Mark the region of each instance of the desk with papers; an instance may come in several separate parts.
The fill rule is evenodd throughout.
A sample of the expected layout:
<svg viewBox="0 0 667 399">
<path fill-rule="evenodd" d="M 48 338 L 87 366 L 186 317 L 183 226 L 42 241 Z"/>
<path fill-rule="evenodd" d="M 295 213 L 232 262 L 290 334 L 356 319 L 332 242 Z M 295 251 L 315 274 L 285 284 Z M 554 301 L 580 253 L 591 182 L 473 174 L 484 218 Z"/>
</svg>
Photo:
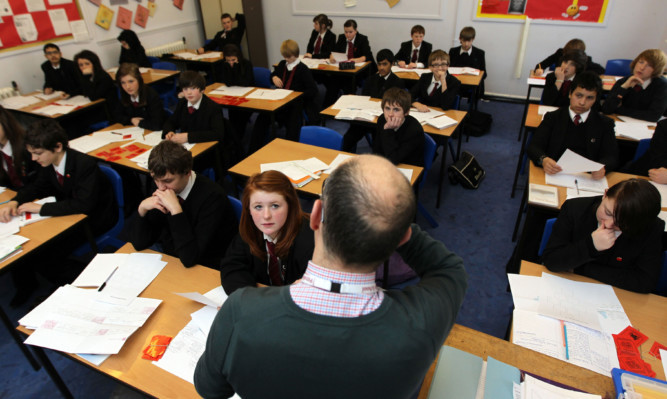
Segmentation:
<svg viewBox="0 0 667 399">
<path fill-rule="evenodd" d="M 300 57 L 302 62 L 310 69 L 314 76 L 321 75 L 335 75 L 337 76 L 351 79 L 352 83 L 352 87 L 356 87 L 357 78 L 363 73 L 370 74 L 370 61 L 366 61 L 362 63 L 355 63 L 355 67 L 351 69 L 340 69 L 337 63 L 332 64 L 326 59 L 312 59 Z M 279 64 L 274 64 L 274 68 Z"/>
<path fill-rule="evenodd" d="M 77 115 L 81 112 L 88 111 L 101 106 L 105 106 L 106 101 L 102 98 L 92 101 L 86 97 L 79 95 L 65 99 L 61 97 L 61 92 L 56 92 L 50 95 L 46 95 L 39 91 L 37 91 L 21 96 L 10 97 L 2 100 L 0 104 L 7 109 L 24 114 L 41 118 L 51 118 L 59 120 Z"/>
<path fill-rule="evenodd" d="M 161 60 L 183 65 L 187 69 L 191 69 L 198 70 L 203 68 L 212 73 L 213 81 L 217 81 L 220 79 L 217 75 L 217 64 L 224 62 L 224 54 L 220 51 L 208 51 L 203 54 L 196 54 L 196 50 L 186 50 L 170 54 L 163 54 L 160 58 Z"/>
<path fill-rule="evenodd" d="M 166 70 L 140 67 L 140 72 L 145 84 L 151 84 L 156 83 L 175 76 L 179 74 L 180 72 L 176 70 Z M 107 69 L 107 72 L 114 81 L 116 80 L 116 74 L 118 70 L 118 66 L 113 68 Z"/>
</svg>

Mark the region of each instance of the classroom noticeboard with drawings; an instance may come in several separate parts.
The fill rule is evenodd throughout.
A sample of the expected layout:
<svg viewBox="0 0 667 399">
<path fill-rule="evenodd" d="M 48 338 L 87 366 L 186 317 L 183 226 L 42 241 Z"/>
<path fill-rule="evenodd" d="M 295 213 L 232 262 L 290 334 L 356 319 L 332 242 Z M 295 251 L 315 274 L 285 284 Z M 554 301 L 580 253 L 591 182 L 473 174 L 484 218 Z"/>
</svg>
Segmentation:
<svg viewBox="0 0 667 399">
<path fill-rule="evenodd" d="M 2 21 L 0 25 L 0 51 L 14 49 L 21 46 L 40 45 L 45 42 L 58 38 L 72 37 L 71 22 L 82 20 L 81 13 L 76 0 L 0 0 L 0 17 Z"/>
<path fill-rule="evenodd" d="M 476 19 L 517 19 L 522 20 L 528 17 L 535 20 L 545 20 L 567 22 L 604 23 L 610 0 L 477 0 Z"/>
</svg>

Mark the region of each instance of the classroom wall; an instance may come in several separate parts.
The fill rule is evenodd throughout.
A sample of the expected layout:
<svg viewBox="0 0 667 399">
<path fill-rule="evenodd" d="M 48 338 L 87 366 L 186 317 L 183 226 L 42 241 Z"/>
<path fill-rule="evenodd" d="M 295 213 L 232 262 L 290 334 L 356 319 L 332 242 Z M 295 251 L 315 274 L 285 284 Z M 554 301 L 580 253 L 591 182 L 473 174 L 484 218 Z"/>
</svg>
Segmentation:
<svg viewBox="0 0 667 399">
<path fill-rule="evenodd" d="M 170 2 L 160 1 L 155 16 L 150 18 L 146 30 L 132 23 L 132 28 L 138 35 L 144 47 L 148 48 L 175 41 L 185 37 L 189 47 L 193 48 L 200 46 L 203 42 L 202 30 L 196 1 L 185 1 L 182 12 L 175 8 Z M 94 19 L 98 8 L 86 0 L 78 0 L 92 40 L 84 43 L 76 43 L 72 40 L 60 41 L 56 42 L 60 48 L 65 58 L 72 59 L 76 53 L 84 49 L 91 50 L 99 55 L 104 68 L 109 68 L 117 65 L 120 52 L 120 45 L 116 38 L 121 30 L 114 25 L 107 31 L 94 24 Z M 43 75 L 40 66 L 45 60 L 41 46 L 0 54 L 0 87 L 10 87 L 12 81 L 16 81 L 22 93 L 26 93 L 41 88 L 43 84 Z M 103 2 L 108 5 L 107 1 Z"/>
<path fill-rule="evenodd" d="M 489 76 L 486 82 L 486 92 L 490 94 L 526 98 L 526 78 L 530 68 L 574 37 L 579 37 L 586 42 L 588 54 L 597 62 L 604 65 L 609 58 L 633 58 L 642 50 L 648 48 L 659 48 L 667 52 L 667 26 L 664 22 L 667 11 L 667 0 L 638 0 L 632 1 L 612 0 L 606 25 L 598 27 L 575 25 L 563 25 L 532 23 L 523 64 L 521 77 L 517 79 L 514 74 L 523 25 L 518 23 L 491 21 L 473 21 L 473 13 L 476 1 L 468 0 L 443 1 L 440 19 L 409 19 L 360 17 L 354 18 L 354 8 L 347 8 L 348 16 L 329 17 L 334 21 L 333 33 L 342 34 L 342 25 L 347 18 L 357 19 L 359 32 L 368 36 L 374 53 L 383 48 L 389 48 L 397 52 L 401 41 L 409 40 L 410 28 L 415 24 L 422 24 L 426 30 L 425 40 L 432 42 L 435 48 L 442 48 L 448 51 L 450 47 L 458 45 L 458 33 L 463 26 L 473 25 L 478 33 L 474 44 L 485 50 Z M 281 57 L 279 51 L 280 44 L 284 39 L 291 38 L 297 41 L 304 53 L 312 26 L 313 15 L 303 16 L 292 16 L 292 0 L 263 0 L 269 58 L 271 62 L 279 61 Z M 400 4 L 420 0 L 401 0 Z"/>
</svg>

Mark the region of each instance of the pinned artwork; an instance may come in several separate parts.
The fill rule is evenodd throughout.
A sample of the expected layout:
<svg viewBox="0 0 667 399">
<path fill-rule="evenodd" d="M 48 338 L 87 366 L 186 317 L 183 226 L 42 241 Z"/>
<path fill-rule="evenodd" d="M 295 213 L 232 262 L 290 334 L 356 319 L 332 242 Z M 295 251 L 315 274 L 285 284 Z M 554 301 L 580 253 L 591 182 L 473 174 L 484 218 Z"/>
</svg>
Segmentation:
<svg viewBox="0 0 667 399">
<path fill-rule="evenodd" d="M 100 4 L 97 15 L 96 14 L 95 24 L 96 24 L 104 29 L 109 30 L 111 25 L 114 14 L 114 11 L 104 5 Z"/>
<path fill-rule="evenodd" d="M 149 12 L 149 16 L 152 17 L 153 17 L 156 11 L 157 7 L 157 5 L 155 1 L 148 1 L 147 5 Z"/>
<path fill-rule="evenodd" d="M 135 15 L 134 23 L 137 25 L 143 27 L 141 28 L 146 28 L 147 20 L 148 22 L 149 13 L 149 9 L 139 4 L 137 7 Z"/>
<path fill-rule="evenodd" d="M 184 0 L 173 0 L 173 5 L 182 11 L 183 7 Z"/>
<path fill-rule="evenodd" d="M 123 7 L 119 7 L 118 10 L 118 14 L 116 22 L 116 26 L 122 29 L 127 29 L 127 30 L 131 29 L 132 16 L 132 12 L 128 9 Z"/>
</svg>

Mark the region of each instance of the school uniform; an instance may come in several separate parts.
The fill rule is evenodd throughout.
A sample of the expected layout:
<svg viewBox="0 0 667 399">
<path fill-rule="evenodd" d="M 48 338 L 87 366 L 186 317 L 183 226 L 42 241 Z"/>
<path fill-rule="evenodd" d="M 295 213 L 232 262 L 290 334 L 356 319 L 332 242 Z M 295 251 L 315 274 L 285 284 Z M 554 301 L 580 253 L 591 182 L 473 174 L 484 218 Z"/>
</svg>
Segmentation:
<svg viewBox="0 0 667 399">
<path fill-rule="evenodd" d="M 329 30 L 326 31 L 322 38 L 318 49 L 317 44 L 320 35 L 319 31 L 313 30 L 309 39 L 306 52 L 312 55 L 312 58 L 317 59 L 328 59 L 336 44 L 336 37 L 334 33 Z"/>
<path fill-rule="evenodd" d="M 283 83 L 283 88 L 296 91 L 303 92 L 302 96 L 293 101 L 276 113 L 276 120 L 286 126 L 286 139 L 294 141 L 299 141 L 300 129 L 303 123 L 303 113 L 304 109 L 308 118 L 315 118 L 317 115 L 317 106 L 315 103 L 315 98 L 317 94 L 317 86 L 313 78 L 312 73 L 308 67 L 297 59 L 294 63 L 287 65 L 286 61 L 282 60 L 275 68 L 270 76 L 280 78 Z M 251 153 L 262 147 L 265 142 L 266 133 L 270 126 L 270 116 L 262 112 L 256 120 L 251 139 L 249 152 Z"/>
<path fill-rule="evenodd" d="M 222 63 L 220 76 L 222 77 L 222 81 L 228 86 L 235 86 L 250 87 L 255 86 L 255 82 L 252 63 L 248 60 L 242 58 L 232 66 L 225 62 Z M 251 111 L 233 108 L 228 108 L 229 121 L 234 128 L 235 136 L 236 143 L 242 143 L 247 124 L 252 114 Z"/>
<path fill-rule="evenodd" d="M 417 101 L 427 106 L 439 107 L 445 110 L 452 108 L 459 93 L 461 84 L 459 80 L 447 72 L 446 81 L 447 88 L 443 93 L 440 87 L 433 93 L 433 73 L 428 73 L 422 74 L 418 82 L 411 89 L 412 102 Z"/>
<path fill-rule="evenodd" d="M 402 42 L 400 48 L 395 57 L 397 62 L 402 61 L 408 64 L 414 62 L 422 64 L 424 68 L 428 66 L 428 58 L 432 51 L 432 44 L 423 40 L 420 46 L 417 50 L 416 60 L 413 61 L 414 57 L 414 49 L 412 40 L 408 41 Z"/>
<path fill-rule="evenodd" d="M 80 93 L 80 85 L 77 68 L 73 61 L 61 57 L 58 69 L 54 68 L 49 60 L 41 64 L 41 68 L 44 73 L 45 80 L 43 88 L 50 88 L 56 91 L 62 91 L 71 95 L 76 95 Z"/>
<path fill-rule="evenodd" d="M 559 48 L 556 52 L 552 54 L 543 60 L 535 66 L 536 70 L 540 66 L 545 70 L 552 65 L 559 67 L 561 63 L 561 59 L 564 52 L 562 48 Z M 591 57 L 587 55 L 586 71 L 592 71 L 600 75 L 605 74 L 605 68 L 599 64 L 593 62 Z"/>
<path fill-rule="evenodd" d="M 384 128 L 387 119 L 382 115 L 378 118 L 375 137 L 373 141 L 373 153 L 383 156 L 395 164 L 402 163 L 417 166 L 424 166 L 424 149 L 425 141 L 423 128 L 419 122 L 413 116 L 407 115 L 402 125 L 397 130 Z"/>
<path fill-rule="evenodd" d="M 556 89 L 556 77 L 554 71 L 546 75 L 544 88 L 541 101 L 543 105 L 560 107 L 569 106 L 570 102 L 569 97 L 569 89 L 574 76 L 570 79 L 563 82 L 560 89 Z"/>
<path fill-rule="evenodd" d="M 648 149 L 639 159 L 631 162 L 631 163 L 624 172 L 639 175 L 648 176 L 649 169 L 667 168 L 667 119 L 658 122 Z"/>
<path fill-rule="evenodd" d="M 535 133 L 527 150 L 528 157 L 540 167 L 544 157 L 548 157 L 557 162 L 564 152 L 569 149 L 591 160 L 604 164 L 607 173 L 616 169 L 619 162 L 619 153 L 614 131 L 614 121 L 594 111 L 590 110 L 585 120 L 575 125 L 569 107 L 563 107 L 557 110 L 546 114 Z"/>
<path fill-rule="evenodd" d="M 369 42 L 368 37 L 358 32 L 352 42 L 352 56 L 350 57 L 350 46 L 346 37 L 345 34 L 340 34 L 336 43 L 334 52 L 336 52 L 348 54 L 348 58 L 357 58 L 364 56 L 366 57 L 366 61 L 370 61 L 374 63 L 373 55 L 371 49 Z"/>
<path fill-rule="evenodd" d="M 161 130 L 165 120 L 165 115 L 161 98 L 154 89 L 149 86 L 144 86 L 145 90 L 141 93 L 137 99 L 130 98 L 128 102 L 121 100 L 114 113 L 114 118 L 115 122 L 125 125 L 132 125 L 131 119 L 137 117 L 143 118 L 139 123 L 138 127 L 153 131 Z"/>
<path fill-rule="evenodd" d="M 221 282 L 225 292 L 229 295 L 238 289 L 245 287 L 255 287 L 257 283 L 268 285 L 272 285 L 268 270 L 268 256 L 259 259 L 251 253 L 249 245 L 238 234 L 230 245 L 220 265 Z M 312 257 L 314 246 L 314 234 L 310 228 L 308 218 L 304 218 L 286 258 L 278 258 L 283 277 L 282 285 L 289 285 L 301 278 L 307 267 L 309 261 Z M 263 234 L 259 233 L 257 238 L 263 240 Z"/>
<path fill-rule="evenodd" d="M 244 14 L 237 13 L 234 18 L 237 22 L 237 27 L 229 31 L 222 30 L 216 33 L 213 39 L 209 43 L 204 45 L 203 47 L 205 51 L 222 50 L 226 44 L 234 44 L 241 48 L 241 41 L 246 29 L 246 23 Z"/>
<path fill-rule="evenodd" d="M 170 132 L 179 132 L 188 133 L 188 143 L 194 143 L 216 141 L 224 142 L 225 135 L 223 117 L 222 111 L 219 105 L 202 93 L 200 103 L 189 106 L 187 99 L 181 98 L 177 104 L 173 114 L 168 118 L 163 127 L 163 138 Z"/>
<path fill-rule="evenodd" d="M 101 71 L 98 77 L 96 74 L 91 81 L 90 75 L 81 75 L 80 80 L 81 90 L 81 94 L 93 101 L 100 99 L 105 99 L 107 108 L 111 113 L 117 107 L 119 102 L 118 95 L 118 90 L 110 76 L 105 71 Z"/>
<path fill-rule="evenodd" d="M 662 245 L 660 240 L 664 230 L 664 221 L 656 217 L 643 233 L 633 237 L 624 233 L 620 234 L 611 248 L 600 252 L 595 249 L 591 235 L 598 227 L 596 212 L 602 200 L 602 196 L 571 199 L 565 202 L 555 223 L 543 256 L 543 262 L 549 270 L 556 272 L 572 270 L 576 273 L 622 289 L 643 293 L 650 293 L 655 289 L 661 270 Z"/>
<path fill-rule="evenodd" d="M 0 186 L 9 188 L 16 191 L 20 189 L 35 178 L 38 164 L 31 159 L 31 155 L 24 147 L 20 149 L 21 155 L 17 156 L 11 142 L 7 141 L 5 146 L 0 147 L 0 162 L 2 166 L 0 169 Z"/>
<path fill-rule="evenodd" d="M 348 59 L 357 58 L 364 56 L 366 60 L 372 62 L 369 66 L 371 74 L 376 72 L 376 68 L 368 38 L 364 34 L 357 33 L 350 46 L 344 34 L 340 34 L 333 51 L 346 54 Z M 335 76 L 328 76 L 325 82 L 326 90 L 323 107 L 327 107 L 336 102 L 339 92 L 342 88 L 344 94 L 354 94 L 357 88 L 351 84 L 351 79 Z"/>
<path fill-rule="evenodd" d="M 471 48 L 468 52 L 462 51 L 462 46 L 452 47 L 449 51 L 450 63 L 450 67 L 469 67 L 485 71 L 484 72 L 483 77 L 477 89 L 478 91 L 478 98 L 484 97 L 484 80 L 488 77 L 485 59 L 485 51 L 471 45 Z"/>
<path fill-rule="evenodd" d="M 129 225 L 130 239 L 136 250 L 148 248 L 156 242 L 160 244 L 164 253 L 178 257 L 185 267 L 190 267 L 198 264 L 217 269 L 224 254 L 229 244 L 238 233 L 238 223 L 232 207 L 223 188 L 205 177 L 192 172 L 191 179 L 182 192 L 178 194 L 183 212 L 176 215 L 166 214 L 156 209 L 149 210 L 143 218 L 137 214 L 133 217 Z"/>
<path fill-rule="evenodd" d="M 667 79 L 662 76 L 658 76 L 651 79 L 649 83 L 644 87 L 637 85 L 632 88 L 625 89 L 621 87 L 630 77 L 622 78 L 615 83 L 604 103 L 601 110 L 606 114 L 610 114 L 614 113 L 648 121 L 655 122 L 667 111 Z"/>
</svg>

